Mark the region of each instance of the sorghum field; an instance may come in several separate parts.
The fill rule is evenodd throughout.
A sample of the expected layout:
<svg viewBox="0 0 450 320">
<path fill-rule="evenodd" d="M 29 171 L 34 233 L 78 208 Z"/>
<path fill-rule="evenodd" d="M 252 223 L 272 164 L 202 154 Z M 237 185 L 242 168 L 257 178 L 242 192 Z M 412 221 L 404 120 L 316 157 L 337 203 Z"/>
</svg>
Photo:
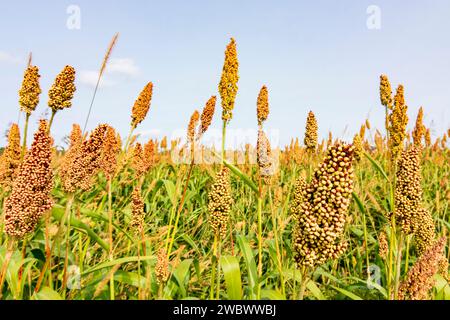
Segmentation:
<svg viewBox="0 0 450 320">
<path fill-rule="evenodd" d="M 322 300 L 327 299 L 450 299 L 450 288 L 447 275 L 449 255 L 450 152 L 447 146 L 448 133 L 435 141 L 430 141 L 430 131 L 422 124 L 423 110 L 417 115 L 409 114 L 402 84 L 391 88 L 387 75 L 380 76 L 380 97 L 379 110 L 386 118 L 385 128 L 373 128 L 367 120 L 352 141 L 341 141 L 330 134 L 326 141 L 319 141 L 317 131 L 320 124 L 313 111 L 305 110 L 306 137 L 293 137 L 291 144 L 281 149 L 271 147 L 264 130 L 264 122 L 270 115 L 269 88 L 263 86 L 255 102 L 254 127 L 259 129 L 257 146 L 247 145 L 245 150 L 224 150 L 227 126 L 239 112 L 235 105 L 239 76 L 238 52 L 235 40 L 231 39 L 225 50 L 223 69 L 217 92 L 186 120 L 186 141 L 151 140 L 141 145 L 133 134 L 145 117 L 151 117 L 152 83 L 146 84 L 130 110 L 130 134 L 122 138 L 109 124 L 101 124 L 87 133 L 81 124 L 67 124 L 70 141 L 65 151 L 55 149 L 51 128 L 53 121 L 65 121 L 64 109 L 73 107 L 71 101 L 76 91 L 74 83 L 76 72 L 70 65 L 63 68 L 45 98 L 39 86 L 40 70 L 30 60 L 20 87 L 18 104 L 25 122 L 11 125 L 0 159 L 1 206 L 0 239 L 0 295 L 2 299 L 292 299 Z M 202 145 L 202 135 L 207 131 L 215 112 L 220 114 L 223 122 L 223 145 L 212 148 Z M 40 102 L 51 109 L 50 119 L 42 119 L 37 132 L 27 132 L 28 120 Z M 115 35 L 107 51 L 100 70 L 99 82 L 117 39 Z M 415 124 L 413 132 L 406 131 L 408 122 Z"/>
</svg>

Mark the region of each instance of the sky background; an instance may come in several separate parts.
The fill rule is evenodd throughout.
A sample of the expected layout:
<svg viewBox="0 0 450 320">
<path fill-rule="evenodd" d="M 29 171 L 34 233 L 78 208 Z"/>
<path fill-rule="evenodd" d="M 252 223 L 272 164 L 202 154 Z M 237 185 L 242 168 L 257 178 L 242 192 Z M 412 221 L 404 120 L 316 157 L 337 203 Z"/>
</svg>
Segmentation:
<svg viewBox="0 0 450 320">
<path fill-rule="evenodd" d="M 384 111 L 379 101 L 379 75 L 388 74 L 394 89 L 400 83 L 404 85 L 411 129 L 414 124 L 419 106 L 424 106 L 426 125 L 431 127 L 434 138 L 450 127 L 450 0 L 420 1 L 379 0 L 307 1 L 194 1 L 16 1 L 0 2 L 0 146 L 5 144 L 4 134 L 12 123 L 18 120 L 18 94 L 29 51 L 33 52 L 33 63 L 40 68 L 42 93 L 40 105 L 32 115 L 30 132 L 34 132 L 39 118 L 48 117 L 47 93 L 55 77 L 67 63 L 77 69 L 76 90 L 72 108 L 57 113 L 52 131 L 56 144 L 63 145 L 62 138 L 70 133 L 72 123 L 83 124 L 87 114 L 96 76 L 109 42 L 115 32 L 121 32 L 96 99 L 89 125 L 90 130 L 103 121 L 111 124 L 125 137 L 129 131 L 131 106 L 148 80 L 154 83 L 152 106 L 146 119 L 136 130 L 143 140 L 153 137 L 184 135 L 189 118 L 195 109 L 201 110 L 209 97 L 218 94 L 217 88 L 222 68 L 225 48 L 231 36 L 237 40 L 240 79 L 233 118 L 229 127 L 229 147 L 256 140 L 256 99 L 262 84 L 269 88 L 270 115 L 265 127 L 271 137 L 272 143 L 284 145 L 293 137 L 303 138 L 307 111 L 313 110 L 318 120 L 320 138 L 326 137 L 329 130 L 336 136 L 349 141 L 367 117 L 373 128 L 383 128 Z M 204 142 L 219 141 L 221 124 L 219 99 L 213 125 Z M 381 12 L 380 29 L 368 29 L 367 22 L 374 12 L 366 13 L 369 5 L 377 5 Z M 80 8 L 80 29 L 69 29 L 66 21 L 74 16 L 66 11 L 71 4 Z"/>
</svg>

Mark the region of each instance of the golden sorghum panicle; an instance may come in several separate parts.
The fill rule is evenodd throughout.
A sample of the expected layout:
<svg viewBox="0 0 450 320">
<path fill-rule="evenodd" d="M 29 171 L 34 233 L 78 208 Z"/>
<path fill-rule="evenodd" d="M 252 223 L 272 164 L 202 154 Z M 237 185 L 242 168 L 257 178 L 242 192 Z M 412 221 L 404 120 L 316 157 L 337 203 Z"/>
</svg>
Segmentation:
<svg viewBox="0 0 450 320">
<path fill-rule="evenodd" d="M 108 126 L 106 133 L 106 137 L 103 146 L 101 161 L 101 169 L 104 173 L 107 179 L 111 181 L 114 176 L 117 168 L 117 157 L 120 150 L 120 146 L 119 146 L 116 133 L 113 127 Z"/>
<path fill-rule="evenodd" d="M 407 150 L 403 151 L 402 155 L 398 162 L 397 178 L 395 190 L 395 210 L 396 220 L 401 226 L 403 232 L 407 234 L 414 234 L 418 251 L 421 255 L 434 240 L 435 230 L 434 222 L 431 215 L 428 210 L 424 209 L 422 205 L 421 169 L 420 162 L 420 148 L 416 147 L 411 147 Z"/>
<path fill-rule="evenodd" d="M 73 124 L 72 129 L 70 135 L 70 141 L 69 148 L 79 143 L 83 140 L 82 132 L 80 126 L 77 124 Z"/>
<path fill-rule="evenodd" d="M 261 178 L 267 182 L 268 182 L 270 178 L 273 174 L 273 167 L 272 169 L 273 163 L 272 154 L 271 150 L 270 143 L 263 130 L 258 130 L 257 149 L 257 161 Z"/>
<path fill-rule="evenodd" d="M 426 251 L 416 262 L 407 275 L 405 280 L 400 283 L 399 290 L 399 300 L 426 300 L 430 298 L 429 294 L 435 282 L 434 275 L 438 273 L 441 262 L 445 258 L 443 253 L 446 242 L 446 237 L 444 236 Z"/>
<path fill-rule="evenodd" d="M 428 149 L 431 145 L 431 133 L 429 128 L 428 128 L 425 133 L 425 144 Z"/>
<path fill-rule="evenodd" d="M 261 126 L 263 122 L 267 119 L 269 112 L 268 91 L 266 86 L 263 86 L 260 90 L 257 100 L 257 113 L 258 125 L 260 125 Z"/>
<path fill-rule="evenodd" d="M 381 104 L 386 107 L 390 109 L 392 109 L 392 91 L 390 83 L 388 77 L 385 75 L 381 75 L 380 78 L 380 96 Z"/>
<path fill-rule="evenodd" d="M 133 152 L 131 165 L 135 172 L 135 177 L 138 178 L 142 176 L 145 172 L 144 157 L 142 145 L 138 142 L 139 143 L 136 143 L 133 149 Z"/>
<path fill-rule="evenodd" d="M 215 110 L 216 98 L 216 96 L 211 96 L 211 97 L 206 103 L 201 115 L 201 124 L 199 130 L 198 138 L 199 138 L 206 132 L 210 125 L 212 121 Z M 167 142 L 166 145 L 167 147 Z"/>
<path fill-rule="evenodd" d="M 353 139 L 353 145 L 355 149 L 354 152 L 354 159 L 358 162 L 361 158 L 363 151 L 363 147 L 361 139 L 361 136 L 358 134 L 356 134 Z"/>
<path fill-rule="evenodd" d="M 71 107 L 72 103 L 71 101 L 74 95 L 76 88 L 74 83 L 75 79 L 75 69 L 71 66 L 67 65 L 57 76 L 54 83 L 48 92 L 49 98 L 48 102 L 48 106 L 55 112 L 62 109 Z"/>
<path fill-rule="evenodd" d="M 420 107 L 417 117 L 415 127 L 412 133 L 414 145 L 417 146 L 421 147 L 422 145 L 422 140 L 425 135 L 426 129 L 424 125 L 423 124 L 423 109 L 424 108 Z"/>
<path fill-rule="evenodd" d="M 208 209 L 210 216 L 210 222 L 211 226 L 215 233 L 222 237 L 226 236 L 228 221 L 232 203 L 231 190 L 229 170 L 227 167 L 223 167 L 221 171 L 217 174 L 215 182 L 212 186 L 210 191 L 208 195 Z"/>
<path fill-rule="evenodd" d="M 52 139 L 47 133 L 47 122 L 41 119 L 38 130 L 34 136 L 34 140 L 30 149 L 25 156 L 23 162 L 19 167 L 17 171 L 17 175 L 13 183 L 11 195 L 5 201 L 4 213 L 5 215 L 5 230 L 8 235 L 14 237 L 21 238 L 27 234 L 32 233 L 41 216 L 46 212 L 51 209 L 53 203 L 50 194 L 53 184 L 53 174 L 51 169 L 52 155 Z"/>
<path fill-rule="evenodd" d="M 165 151 L 166 150 L 168 145 L 167 144 L 167 136 L 164 136 L 161 141 L 161 145 L 160 143 L 162 149 Z"/>
<path fill-rule="evenodd" d="M 365 125 L 369 131 L 371 129 L 371 125 L 368 118 L 367 120 L 366 118 Z"/>
<path fill-rule="evenodd" d="M 236 45 L 235 41 L 232 37 L 230 43 L 227 45 L 225 53 L 225 59 L 222 72 L 221 79 L 219 85 L 219 91 L 221 99 L 222 111 L 222 119 L 225 121 L 229 121 L 232 117 L 232 113 L 238 88 L 237 83 L 239 79 L 238 72 L 238 63 Z"/>
<path fill-rule="evenodd" d="M 21 157 L 20 132 L 18 125 L 14 123 L 11 127 L 8 133 L 8 144 L 3 153 L 0 157 L 0 184 L 6 186 L 10 186 L 15 176 L 16 169 L 17 169 L 20 163 Z"/>
<path fill-rule="evenodd" d="M 132 214 L 130 224 L 131 226 L 134 230 L 137 235 L 142 235 L 144 230 L 144 216 L 145 218 L 144 204 L 140 191 L 137 187 L 133 190 L 132 197 Z"/>
<path fill-rule="evenodd" d="M 353 188 L 353 169 L 352 164 L 354 147 L 337 142 L 334 146 L 330 147 L 325 158 L 314 173 L 313 178 L 303 193 L 303 202 L 298 206 L 293 208 L 293 213 L 296 218 L 296 224 L 293 241 L 296 262 L 299 267 L 304 266 L 312 267 L 323 264 L 330 259 L 335 259 L 346 250 L 347 244 L 343 241 L 344 229 Z"/>
<path fill-rule="evenodd" d="M 392 160 L 395 161 L 400 153 L 403 149 L 404 145 L 404 140 L 406 136 L 406 128 L 408 124 L 407 107 L 405 104 L 404 95 L 404 89 L 402 85 L 399 85 L 396 95 L 395 94 L 394 108 L 392 112 L 389 116 L 389 146 Z"/>
<path fill-rule="evenodd" d="M 363 140 L 365 139 L 365 135 L 366 125 L 362 124 L 364 125 L 361 125 L 359 133 L 359 135 L 362 141 Z"/>
<path fill-rule="evenodd" d="M 169 276 L 169 268 L 168 270 L 169 263 L 168 259 L 167 254 L 164 248 L 160 248 L 157 255 L 157 262 L 155 268 L 155 273 L 158 285 L 166 282 Z"/>
<path fill-rule="evenodd" d="M 200 119 L 200 115 L 198 111 L 196 109 L 191 116 L 190 119 L 188 126 L 187 133 L 187 142 L 191 144 L 191 146 L 194 142 L 195 138 L 195 130 L 197 126 Z"/>
<path fill-rule="evenodd" d="M 103 146 L 108 125 L 104 124 L 101 124 L 94 129 L 89 138 L 74 146 L 73 152 L 70 152 L 70 156 L 64 162 L 60 169 L 60 173 L 62 184 L 64 191 L 71 193 L 75 192 L 78 189 L 85 191 L 91 188 L 93 176 L 99 171 L 101 165 Z"/>
<path fill-rule="evenodd" d="M 153 85 L 150 81 L 143 89 L 139 95 L 132 108 L 132 113 L 131 117 L 132 119 L 131 126 L 135 127 L 144 120 L 147 114 L 150 107 L 152 97 L 153 89 Z"/>
<path fill-rule="evenodd" d="M 148 172 L 153 165 L 155 164 L 156 160 L 156 154 L 157 144 L 152 139 L 148 139 L 150 140 L 144 145 L 143 154 L 143 168 L 145 172 Z"/>
<path fill-rule="evenodd" d="M 387 237 L 385 232 L 383 231 L 379 234 L 378 238 L 379 248 L 378 253 L 380 257 L 384 260 L 386 259 L 388 253 L 388 249 L 389 249 Z"/>
<path fill-rule="evenodd" d="M 39 83 L 40 74 L 39 76 L 39 70 L 37 66 L 29 66 L 25 71 L 23 80 L 21 88 L 19 91 L 19 103 L 22 111 L 29 115 L 33 111 L 34 111 L 39 102 L 39 96 L 41 92 L 42 92 Z"/>
<path fill-rule="evenodd" d="M 317 146 L 318 140 L 318 126 L 316 118 L 313 112 L 311 110 L 308 114 L 306 125 L 306 129 L 305 134 L 304 143 L 308 151 L 313 152 L 315 151 Z"/>
</svg>

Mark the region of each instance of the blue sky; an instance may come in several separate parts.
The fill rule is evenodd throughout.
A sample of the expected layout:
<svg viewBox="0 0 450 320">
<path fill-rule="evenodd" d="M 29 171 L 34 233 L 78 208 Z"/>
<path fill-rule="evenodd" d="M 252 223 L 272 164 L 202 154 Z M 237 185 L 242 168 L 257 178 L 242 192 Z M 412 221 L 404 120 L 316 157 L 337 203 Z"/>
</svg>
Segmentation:
<svg viewBox="0 0 450 320">
<path fill-rule="evenodd" d="M 89 125 L 90 130 L 101 121 L 111 124 L 124 135 L 128 134 L 131 108 L 137 95 L 148 81 L 154 82 L 153 102 L 147 118 L 138 128 L 144 139 L 166 135 L 170 137 L 184 132 L 193 109 L 201 109 L 210 95 L 218 95 L 217 88 L 222 67 L 225 47 L 232 35 L 237 41 L 240 70 L 239 89 L 230 130 L 234 145 L 241 143 L 236 137 L 254 139 L 256 98 L 261 86 L 265 84 L 269 87 L 270 113 L 266 126 L 274 143 L 287 144 L 291 137 L 303 137 L 307 112 L 313 109 L 318 119 L 320 136 L 325 137 L 330 129 L 336 137 L 349 140 L 368 116 L 373 127 L 383 128 L 384 111 L 380 105 L 378 87 L 380 73 L 387 73 L 394 88 L 401 82 L 405 87 L 411 127 L 414 122 L 419 107 L 424 106 L 426 125 L 431 126 L 434 136 L 441 135 L 450 125 L 450 2 L 446 0 L 424 1 L 345 0 L 340 1 L 128 1 L 17 1 L 0 3 L 0 118 L 1 146 L 6 142 L 2 135 L 18 115 L 18 94 L 28 53 L 33 51 L 33 63 L 40 68 L 42 89 L 41 102 L 32 117 L 31 131 L 35 130 L 37 121 L 47 113 L 47 92 L 58 72 L 68 63 L 77 69 L 77 89 L 72 108 L 58 113 L 52 131 L 57 144 L 62 144 L 61 139 L 70 132 L 72 122 L 84 123 L 93 89 L 92 80 L 101 63 L 106 48 L 114 32 L 120 32 L 120 37 L 113 53 L 110 68 L 98 93 Z M 80 10 L 80 29 L 71 30 L 66 27 L 68 5 L 77 5 Z M 366 11 L 370 5 L 377 5 L 381 12 L 380 29 L 369 29 L 366 22 L 370 15 Z M 220 135 L 220 111 L 218 107 L 208 140 Z"/>
</svg>

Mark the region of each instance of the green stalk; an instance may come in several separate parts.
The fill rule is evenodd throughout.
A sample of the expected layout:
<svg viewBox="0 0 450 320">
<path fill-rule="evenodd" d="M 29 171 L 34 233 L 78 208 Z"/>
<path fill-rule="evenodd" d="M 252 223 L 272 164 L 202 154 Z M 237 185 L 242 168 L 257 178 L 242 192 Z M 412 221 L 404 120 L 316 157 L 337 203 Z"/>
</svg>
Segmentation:
<svg viewBox="0 0 450 320">
<path fill-rule="evenodd" d="M 113 221 L 112 200 L 112 182 L 110 177 L 108 180 L 108 202 L 109 224 L 109 243 L 110 241 L 109 260 L 113 262 Z M 114 276 L 113 274 L 110 278 L 110 300 L 115 300 L 114 283 Z M 138 249 L 139 251 L 139 246 Z"/>
<path fill-rule="evenodd" d="M 5 281 L 8 270 L 9 263 L 11 259 L 14 252 L 14 248 L 16 240 L 13 238 L 9 238 L 8 240 L 7 249 L 2 267 L 0 271 L 0 299 L 2 298 L 2 294 L 4 282 Z"/>
<path fill-rule="evenodd" d="M 260 193 L 257 200 L 257 204 L 258 224 L 258 276 L 260 280 L 262 277 L 262 205 L 261 188 L 261 184 L 260 186 Z M 257 296 L 258 301 L 260 299 L 261 289 L 261 281 L 258 285 Z"/>
<path fill-rule="evenodd" d="M 222 166 L 224 165 L 225 157 L 225 149 L 226 131 L 227 121 L 225 120 L 223 120 L 222 135 Z"/>
<path fill-rule="evenodd" d="M 127 150 L 132 136 L 134 129 L 135 131 L 136 126 L 134 123 L 131 127 L 129 134 L 127 138 L 126 143 L 124 149 L 125 153 Z"/>
<path fill-rule="evenodd" d="M 394 292 L 394 299 L 397 300 L 398 298 L 399 285 L 400 281 L 401 269 L 402 247 L 403 243 L 403 234 L 400 234 L 400 238 L 397 250 L 397 251 L 396 272 Z"/>
<path fill-rule="evenodd" d="M 215 276 L 215 272 L 217 257 L 216 258 L 217 252 L 217 246 L 218 238 L 217 231 L 214 236 L 213 249 L 212 260 L 211 277 L 210 296 L 210 300 L 214 300 L 214 290 Z"/>
<path fill-rule="evenodd" d="M 269 189 L 269 198 L 271 210 L 272 221 L 274 236 L 276 249 L 277 257 L 277 262 L 280 275 L 280 279 L 282 292 L 283 296 L 285 296 L 285 291 L 284 278 L 282 270 L 282 255 L 280 249 L 278 237 L 278 230 L 277 226 L 275 213 L 273 209 L 273 203 L 271 191 Z"/>
<path fill-rule="evenodd" d="M 30 115 L 29 113 L 26 113 L 25 125 L 24 127 L 23 142 L 22 146 L 21 159 L 23 160 L 26 151 L 27 143 L 27 137 L 28 127 Z"/>
<path fill-rule="evenodd" d="M 50 133 L 50 130 L 54 119 L 55 113 L 56 115 L 56 110 L 52 109 L 52 112 L 49 122 L 47 133 Z"/>
</svg>

